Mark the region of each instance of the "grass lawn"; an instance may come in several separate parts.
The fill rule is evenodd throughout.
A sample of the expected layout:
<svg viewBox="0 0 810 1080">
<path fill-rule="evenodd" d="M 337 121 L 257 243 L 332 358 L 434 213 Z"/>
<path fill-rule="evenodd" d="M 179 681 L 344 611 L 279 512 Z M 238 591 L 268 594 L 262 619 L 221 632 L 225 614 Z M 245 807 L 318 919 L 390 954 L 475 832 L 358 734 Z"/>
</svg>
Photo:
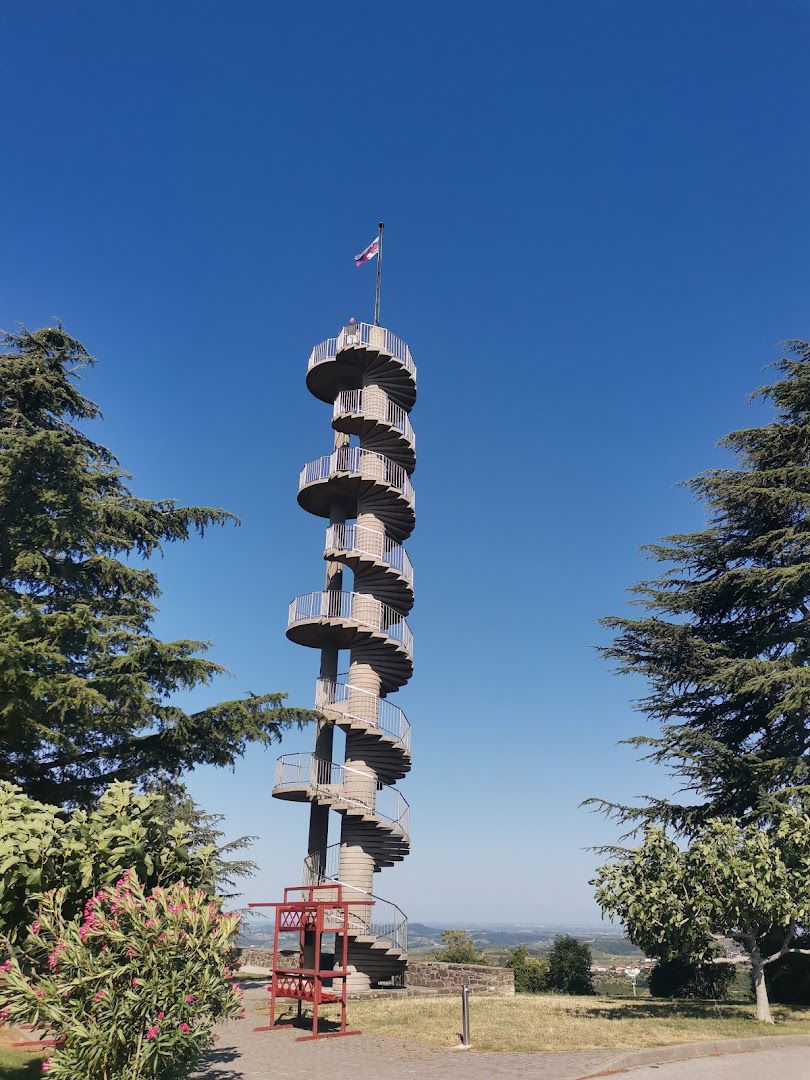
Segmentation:
<svg viewBox="0 0 810 1080">
<path fill-rule="evenodd" d="M 41 1061 L 47 1056 L 47 1052 L 29 1052 L 10 1048 L 11 1043 L 27 1039 L 31 1036 L 23 1032 L 17 1032 L 4 1027 L 0 1027 L 0 1080 L 31 1080 L 42 1077 Z"/>
<path fill-rule="evenodd" d="M 694 1041 L 782 1034 L 810 1034 L 810 1008 L 799 1009 L 773 1005 L 775 1026 L 756 1023 L 753 1004 L 733 1004 L 606 997 L 578 997 L 523 994 L 507 998 L 470 997 L 471 1042 L 476 1049 L 499 1051 L 559 1051 L 583 1049 L 624 1049 Z M 460 1000 L 455 996 L 450 997 L 355 1001 L 349 1002 L 349 1023 L 362 1031 L 434 1046 L 450 1047 L 459 1043 L 460 1019 Z"/>
</svg>

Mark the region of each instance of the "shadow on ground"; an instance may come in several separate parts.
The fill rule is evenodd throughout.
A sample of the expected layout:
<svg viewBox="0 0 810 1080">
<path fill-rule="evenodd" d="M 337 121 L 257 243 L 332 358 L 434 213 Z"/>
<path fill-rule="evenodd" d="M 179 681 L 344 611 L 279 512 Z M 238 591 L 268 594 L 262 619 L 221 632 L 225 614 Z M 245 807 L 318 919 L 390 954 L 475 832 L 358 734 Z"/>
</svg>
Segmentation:
<svg viewBox="0 0 810 1080">
<path fill-rule="evenodd" d="M 239 1059 L 241 1055 L 237 1047 L 221 1047 L 207 1053 L 201 1062 L 199 1070 L 194 1074 L 194 1080 L 247 1080 L 246 1074 L 233 1068 L 219 1068 L 218 1066 L 230 1065 Z M 1 1072 L 0 1080 L 4 1080 Z"/>
<path fill-rule="evenodd" d="M 687 1001 L 680 1001 L 669 1004 L 653 1003 L 648 1004 L 642 1003 L 617 1007 L 581 1006 L 571 1010 L 569 1014 L 598 1019 L 651 1019 L 666 1020 L 689 1019 L 704 1019 L 711 1015 L 721 1015 L 724 1020 L 752 1020 L 751 1006 L 742 1004 L 736 1007 L 721 1002 L 722 1010 L 715 1014 L 715 1006 L 710 1002 L 702 1001 L 691 1003 Z"/>
<path fill-rule="evenodd" d="M 6 1065 L 0 1064 L 0 1080 L 32 1080 L 41 1078 L 43 1075 L 41 1064 L 39 1060 L 34 1060 L 21 1065 Z"/>
</svg>

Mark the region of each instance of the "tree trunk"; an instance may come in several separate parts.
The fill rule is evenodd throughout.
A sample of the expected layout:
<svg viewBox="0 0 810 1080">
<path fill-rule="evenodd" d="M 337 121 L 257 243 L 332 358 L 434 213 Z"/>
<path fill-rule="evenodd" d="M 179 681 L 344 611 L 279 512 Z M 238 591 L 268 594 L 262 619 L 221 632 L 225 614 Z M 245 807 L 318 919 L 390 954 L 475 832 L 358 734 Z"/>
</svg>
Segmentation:
<svg viewBox="0 0 810 1080">
<path fill-rule="evenodd" d="M 761 954 L 759 949 L 756 945 L 751 952 L 751 963 L 753 975 L 756 999 L 756 1017 L 758 1021 L 771 1024 L 775 1023 L 771 1013 L 765 978 L 765 972 Z"/>
</svg>

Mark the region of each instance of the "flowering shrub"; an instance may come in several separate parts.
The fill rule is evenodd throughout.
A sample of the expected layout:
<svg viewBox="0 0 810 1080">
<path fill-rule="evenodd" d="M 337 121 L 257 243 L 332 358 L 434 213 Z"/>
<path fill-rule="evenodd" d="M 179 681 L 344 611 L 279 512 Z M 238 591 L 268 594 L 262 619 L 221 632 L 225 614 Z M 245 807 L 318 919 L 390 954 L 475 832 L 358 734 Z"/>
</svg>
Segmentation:
<svg viewBox="0 0 810 1080">
<path fill-rule="evenodd" d="M 150 1077 L 178 1080 L 189 1076 L 203 1052 L 214 1044 L 213 1027 L 217 1020 L 244 1016 L 240 990 L 229 982 L 232 940 L 239 916 L 223 914 L 218 901 L 212 901 L 203 889 L 191 889 L 181 883 L 147 893 L 129 870 L 114 886 L 106 886 L 86 903 L 83 918 L 69 921 L 62 914 L 62 890 L 45 894 L 28 942 L 35 970 L 47 973 L 30 977 L 13 958 L 0 965 L 0 1020 L 31 1022 L 46 1029 L 59 1045 L 43 1067 L 50 1077 L 72 1080 L 139 1080 Z"/>
<path fill-rule="evenodd" d="M 179 881 L 213 890 L 217 869 L 217 850 L 214 844 L 206 843 L 190 822 L 179 819 L 173 804 L 157 794 L 137 794 L 132 783 L 113 783 L 102 795 L 94 809 L 67 811 L 31 800 L 12 784 L 0 782 L 0 932 L 13 943 L 21 941 L 36 910 L 42 893 L 58 887 L 64 889 L 63 912 L 69 919 L 80 913 L 87 898 L 104 885 L 112 885 L 128 867 L 148 886 L 167 886 Z"/>
</svg>

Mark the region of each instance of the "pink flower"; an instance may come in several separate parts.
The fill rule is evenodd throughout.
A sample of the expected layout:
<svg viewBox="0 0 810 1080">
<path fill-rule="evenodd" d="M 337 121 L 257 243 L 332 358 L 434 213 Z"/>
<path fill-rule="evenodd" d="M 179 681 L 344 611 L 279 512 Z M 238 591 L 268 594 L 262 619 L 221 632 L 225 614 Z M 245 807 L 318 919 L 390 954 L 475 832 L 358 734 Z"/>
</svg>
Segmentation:
<svg viewBox="0 0 810 1080">
<path fill-rule="evenodd" d="M 7 972 L 11 969 L 13 965 L 11 959 L 6 959 L 0 966 L 0 971 Z"/>
<path fill-rule="evenodd" d="M 189 994 L 185 996 L 184 1001 L 187 1003 L 192 1003 L 195 999 L 193 994 Z"/>
<path fill-rule="evenodd" d="M 130 944 L 126 948 L 125 953 L 128 958 L 133 958 L 136 954 L 135 950 Z"/>
<path fill-rule="evenodd" d="M 146 1039 L 149 1040 L 154 1039 L 159 1032 L 160 1029 L 158 1025 L 153 1025 L 146 1034 Z"/>
<path fill-rule="evenodd" d="M 105 995 L 105 990 L 101 989 L 96 992 L 92 998 L 93 1002 L 98 1002 L 102 1000 Z"/>
<path fill-rule="evenodd" d="M 132 978 L 131 983 L 131 987 L 136 987 L 141 984 L 141 980 L 137 978 Z"/>
<path fill-rule="evenodd" d="M 36 997 L 40 999 L 44 996 L 44 991 L 40 988 L 39 987 L 36 991 Z"/>
<path fill-rule="evenodd" d="M 40 930 L 40 924 L 38 920 L 35 920 L 32 925 L 31 929 L 33 934 L 38 934 Z"/>
<path fill-rule="evenodd" d="M 179 1025 L 180 1030 L 183 1032 L 189 1032 L 191 1029 L 189 1025 L 184 1022 Z"/>
<path fill-rule="evenodd" d="M 58 942 L 54 950 L 49 955 L 48 960 L 48 964 L 51 969 L 55 969 L 59 962 L 61 953 L 66 948 L 66 944 L 63 942 Z"/>
<path fill-rule="evenodd" d="M 165 1017 L 165 1013 L 164 1011 L 160 1011 L 157 1018 L 162 1021 Z"/>
<path fill-rule="evenodd" d="M 4 1021 L 8 1019 L 10 1014 L 7 1009 L 2 1009 L 0 1012 L 0 1021 Z"/>
<path fill-rule="evenodd" d="M 44 1059 L 41 1064 L 42 1072 L 46 1073 L 50 1070 L 51 1066 L 51 1059 Z"/>
</svg>

